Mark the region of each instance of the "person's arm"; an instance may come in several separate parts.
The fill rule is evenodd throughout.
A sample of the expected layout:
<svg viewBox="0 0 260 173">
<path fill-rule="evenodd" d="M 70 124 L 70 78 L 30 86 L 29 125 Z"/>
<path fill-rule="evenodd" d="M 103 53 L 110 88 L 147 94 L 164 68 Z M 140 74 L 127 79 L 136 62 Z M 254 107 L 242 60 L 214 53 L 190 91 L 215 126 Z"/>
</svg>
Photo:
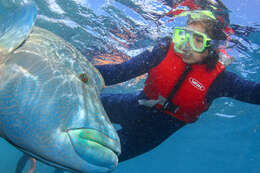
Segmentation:
<svg viewBox="0 0 260 173">
<path fill-rule="evenodd" d="M 132 58 L 128 61 L 124 62 L 120 64 L 113 64 L 99 65 L 95 66 L 100 72 L 102 75 L 105 81 L 105 85 L 111 85 L 123 82 L 143 74 L 147 72 L 152 68 L 159 64 L 166 55 L 168 51 L 170 44 L 170 38 L 163 38 L 163 39 L 159 41 L 160 42 L 151 49 L 153 50 L 147 50 L 140 54 Z"/>
<path fill-rule="evenodd" d="M 260 83 L 255 82 L 246 80 L 231 72 L 225 71 L 219 75 L 212 84 L 207 94 L 206 100 L 207 98 L 208 103 L 211 103 L 215 98 L 220 97 L 230 97 L 241 101 L 250 103 L 255 104 L 260 104 Z"/>
</svg>

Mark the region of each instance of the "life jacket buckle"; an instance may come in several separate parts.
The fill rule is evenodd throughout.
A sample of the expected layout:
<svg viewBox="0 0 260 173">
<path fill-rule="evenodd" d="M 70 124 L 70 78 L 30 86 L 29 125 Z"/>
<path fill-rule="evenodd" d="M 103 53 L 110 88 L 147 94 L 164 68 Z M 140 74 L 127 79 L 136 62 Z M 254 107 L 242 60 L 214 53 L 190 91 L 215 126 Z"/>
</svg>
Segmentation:
<svg viewBox="0 0 260 173">
<path fill-rule="evenodd" d="M 179 108 L 180 107 L 171 102 L 167 101 L 162 105 L 162 109 L 161 107 L 160 112 L 168 111 L 174 114 L 178 111 Z"/>
</svg>

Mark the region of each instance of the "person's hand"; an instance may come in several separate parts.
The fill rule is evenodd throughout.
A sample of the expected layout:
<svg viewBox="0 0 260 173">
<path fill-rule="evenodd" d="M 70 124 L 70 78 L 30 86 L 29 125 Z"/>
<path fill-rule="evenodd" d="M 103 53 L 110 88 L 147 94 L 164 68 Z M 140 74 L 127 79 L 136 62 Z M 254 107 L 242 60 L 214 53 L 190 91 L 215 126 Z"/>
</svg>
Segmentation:
<svg viewBox="0 0 260 173">
<path fill-rule="evenodd" d="M 30 161 L 31 162 L 30 165 L 30 171 L 29 169 L 28 173 L 33 173 L 36 168 L 36 159 L 35 158 L 31 158 Z"/>
</svg>

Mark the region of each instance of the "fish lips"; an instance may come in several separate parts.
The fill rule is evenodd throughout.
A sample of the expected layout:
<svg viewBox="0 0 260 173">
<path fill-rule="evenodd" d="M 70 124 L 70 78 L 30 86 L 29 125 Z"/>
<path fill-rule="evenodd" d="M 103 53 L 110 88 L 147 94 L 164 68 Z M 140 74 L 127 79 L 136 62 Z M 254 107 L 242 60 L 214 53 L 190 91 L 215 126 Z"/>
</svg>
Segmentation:
<svg viewBox="0 0 260 173">
<path fill-rule="evenodd" d="M 118 163 L 118 155 L 120 155 L 121 151 L 120 141 L 119 140 L 115 140 L 100 132 L 93 129 L 82 128 L 78 129 L 71 129 L 67 130 L 67 133 L 69 137 L 73 147 L 75 151 L 81 158 L 89 163 L 100 167 L 104 167 L 111 170 L 116 168 Z"/>
</svg>

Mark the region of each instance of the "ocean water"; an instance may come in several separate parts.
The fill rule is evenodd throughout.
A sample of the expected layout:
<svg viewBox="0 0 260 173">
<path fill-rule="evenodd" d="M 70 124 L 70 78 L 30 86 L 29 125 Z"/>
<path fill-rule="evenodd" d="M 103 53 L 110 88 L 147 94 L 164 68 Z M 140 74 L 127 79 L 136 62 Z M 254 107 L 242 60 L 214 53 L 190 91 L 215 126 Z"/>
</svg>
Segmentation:
<svg viewBox="0 0 260 173">
<path fill-rule="evenodd" d="M 117 173 L 188 173 L 192 172 L 201 173 L 225 173 L 229 172 L 244 173 L 260 173 L 260 111 L 259 106 L 240 102 L 229 98 L 221 98 L 214 101 L 208 112 L 202 114 L 200 120 L 195 123 L 188 125 L 173 135 L 157 148 L 145 154 L 125 162 L 119 164 L 118 168 L 113 172 Z M 83 55 L 94 63 L 117 63 L 128 59 L 132 56 L 139 54 L 146 48 L 153 44 L 158 38 L 163 37 L 171 33 L 171 27 L 182 21 L 169 22 L 169 18 L 165 17 L 161 18 L 157 17 L 170 9 L 159 1 L 149 0 L 54 0 L 34 0 L 37 4 L 39 13 L 36 24 L 53 32 L 60 36 L 72 44 L 81 51 Z M 260 69 L 260 30 L 249 34 L 246 38 L 249 42 L 241 40 L 247 48 L 244 52 L 233 51 L 232 54 L 235 58 L 234 62 L 226 69 L 237 74 L 246 79 L 260 82 L 260 74 L 258 73 Z M 260 20 L 260 0 L 222 0 L 230 10 L 230 15 L 231 23 L 259 28 Z M 22 153 L 2 139 L 1 142 L 0 173 L 10 173 L 14 172 L 16 164 Z M 145 75 L 127 82 L 119 85 L 106 88 L 104 92 L 136 92 L 142 88 Z M 47 173 L 51 172 L 55 169 L 39 162 L 37 162 L 37 168 L 35 173 Z"/>
</svg>

